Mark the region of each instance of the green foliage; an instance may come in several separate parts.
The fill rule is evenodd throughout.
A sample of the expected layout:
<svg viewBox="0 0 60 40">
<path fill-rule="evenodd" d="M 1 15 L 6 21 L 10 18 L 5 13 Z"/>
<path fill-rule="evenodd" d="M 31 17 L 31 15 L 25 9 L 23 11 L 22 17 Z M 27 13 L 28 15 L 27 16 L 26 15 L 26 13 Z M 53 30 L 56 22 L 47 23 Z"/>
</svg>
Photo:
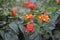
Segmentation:
<svg viewBox="0 0 60 40">
<path fill-rule="evenodd" d="M 45 1 L 44 0 L 42 1 L 40 0 L 40 1 L 39 0 L 34 3 L 36 4 L 36 9 L 35 10 L 30 10 L 29 9 L 25 7 L 24 2 L 16 2 L 16 1 L 12 1 L 12 0 L 0 0 L 0 8 L 1 10 L 0 10 L 0 40 L 19 40 L 20 37 L 22 37 L 22 36 L 20 36 L 21 35 L 21 32 L 23 34 L 24 38 L 21 39 L 20 40 L 23 40 L 24 39 L 24 40 L 45 40 L 48 39 L 49 37 L 52 37 L 52 39 L 56 39 L 53 37 L 54 35 L 52 35 L 52 30 L 54 30 L 55 29 L 55 24 L 60 21 L 60 20 L 58 21 L 58 19 L 60 19 L 60 18 L 57 18 L 60 17 L 60 13 L 59 10 L 60 10 L 60 4 L 58 4 L 56 3 L 56 0 L 51 0 L 47 2 L 47 0 Z M 48 23 L 44 22 L 42 23 L 38 21 L 39 20 L 37 16 L 41 15 L 42 13 L 44 13 L 44 12 L 48 12 L 48 16 L 50 17 L 50 21 Z M 25 32 L 26 26 L 27 23 L 33 23 L 35 25 L 35 32 L 34 33 L 27 33 Z M 32 21 L 24 20 L 24 16 L 25 16 L 25 14 L 32 13 L 36 17 Z M 11 11 L 12 9 L 15 9 L 17 14 L 15 17 L 11 16 Z M 48 38 L 45 38 L 44 37 L 42 38 L 41 34 L 42 35 Z M 20 36 L 19 38 L 18 35 Z M 46 34 L 47 36 L 45 36 Z M 22 9 L 21 8 L 22 8 Z M 28 11 L 28 12 L 27 11 Z M 19 35 L 20 34 L 20 35 Z M 25 38 L 25 39 L 24 39 Z"/>
</svg>

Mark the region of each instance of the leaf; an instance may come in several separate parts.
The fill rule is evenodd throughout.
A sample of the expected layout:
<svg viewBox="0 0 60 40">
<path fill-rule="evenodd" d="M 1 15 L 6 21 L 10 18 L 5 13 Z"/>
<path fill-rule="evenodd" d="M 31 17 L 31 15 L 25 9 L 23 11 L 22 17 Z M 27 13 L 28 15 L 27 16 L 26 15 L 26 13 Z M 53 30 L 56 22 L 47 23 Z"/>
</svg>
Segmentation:
<svg viewBox="0 0 60 40">
<path fill-rule="evenodd" d="M 15 18 L 12 20 L 16 23 L 23 23 L 24 21 L 25 20 L 21 17 L 17 18 Z"/>
<path fill-rule="evenodd" d="M 50 7 L 45 10 L 49 12 L 50 12 L 54 11 L 54 9 Z"/>
<path fill-rule="evenodd" d="M 22 31 L 24 35 L 24 32 L 25 28 L 23 24 L 19 24 L 18 26 L 21 31 L 21 33 Z"/>
<path fill-rule="evenodd" d="M 8 14 L 9 16 L 9 12 L 5 10 L 3 10 L 3 15 L 7 16 Z"/>
<path fill-rule="evenodd" d="M 2 27 L 6 25 L 6 22 L 4 21 L 0 21 L 0 27 Z"/>
<path fill-rule="evenodd" d="M 3 8 L 0 8 L 0 10 L 3 10 Z"/>
<path fill-rule="evenodd" d="M 55 23 L 55 22 L 57 19 L 59 15 L 55 13 L 51 13 L 53 14 L 49 15 L 50 17 L 50 22 Z"/>
<path fill-rule="evenodd" d="M 8 0 L 8 2 L 11 2 L 11 0 Z"/>
<path fill-rule="evenodd" d="M 31 34 L 29 33 L 30 34 L 25 34 L 25 40 L 42 40 L 42 38 L 40 34 L 36 32 L 35 32 Z"/>
<path fill-rule="evenodd" d="M 0 30 L 0 35 L 3 39 L 4 37 L 4 31 L 2 30 Z"/>
<path fill-rule="evenodd" d="M 47 31 L 50 31 L 56 28 L 55 27 L 54 25 L 56 24 L 47 23 L 42 24 L 44 25 L 44 29 Z"/>
<path fill-rule="evenodd" d="M 19 40 L 17 35 L 16 35 L 14 31 L 10 30 L 12 31 L 5 32 L 4 36 L 4 40 Z"/>
<path fill-rule="evenodd" d="M 19 31 L 17 24 L 14 22 L 13 22 L 9 24 L 9 26 L 13 31 L 14 29 L 14 32 L 18 33 Z"/>
<path fill-rule="evenodd" d="M 35 32 L 35 34 L 34 32 L 31 36 L 30 34 L 30 38 L 29 36 L 30 40 L 42 40 L 42 39 L 41 35 Z"/>
<path fill-rule="evenodd" d="M 60 15 L 60 11 L 59 9 L 56 13 Z"/>
</svg>

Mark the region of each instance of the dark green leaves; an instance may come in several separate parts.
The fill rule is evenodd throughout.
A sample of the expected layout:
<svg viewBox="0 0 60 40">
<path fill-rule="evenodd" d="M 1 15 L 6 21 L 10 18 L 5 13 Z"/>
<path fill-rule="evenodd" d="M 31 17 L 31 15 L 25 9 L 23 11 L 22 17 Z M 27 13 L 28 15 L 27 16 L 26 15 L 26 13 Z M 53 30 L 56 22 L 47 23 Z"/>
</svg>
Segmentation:
<svg viewBox="0 0 60 40">
<path fill-rule="evenodd" d="M 19 32 L 17 24 L 13 22 L 14 23 L 9 24 L 9 27 L 17 33 Z"/>
<path fill-rule="evenodd" d="M 4 36 L 4 40 L 19 40 L 17 35 L 11 30 L 11 31 L 5 33 Z"/>
</svg>

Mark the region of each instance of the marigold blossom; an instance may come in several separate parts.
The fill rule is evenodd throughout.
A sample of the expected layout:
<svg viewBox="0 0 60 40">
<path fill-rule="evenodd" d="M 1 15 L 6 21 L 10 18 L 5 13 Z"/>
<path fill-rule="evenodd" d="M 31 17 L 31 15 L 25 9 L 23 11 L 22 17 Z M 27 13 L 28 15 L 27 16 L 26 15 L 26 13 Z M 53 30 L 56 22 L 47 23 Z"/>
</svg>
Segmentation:
<svg viewBox="0 0 60 40">
<path fill-rule="evenodd" d="M 31 21 L 34 17 L 32 14 L 26 14 L 24 17 L 25 20 L 27 20 Z"/>
<path fill-rule="evenodd" d="M 49 22 L 49 18 L 50 19 L 48 15 L 44 14 L 42 14 L 39 16 L 40 22 Z"/>
</svg>

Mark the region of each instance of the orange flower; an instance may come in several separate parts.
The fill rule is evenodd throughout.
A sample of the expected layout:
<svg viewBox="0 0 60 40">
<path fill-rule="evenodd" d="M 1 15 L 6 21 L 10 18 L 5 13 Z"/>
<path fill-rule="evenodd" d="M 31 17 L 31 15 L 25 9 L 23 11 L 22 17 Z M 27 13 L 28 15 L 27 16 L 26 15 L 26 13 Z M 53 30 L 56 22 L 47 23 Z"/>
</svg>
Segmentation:
<svg viewBox="0 0 60 40">
<path fill-rule="evenodd" d="M 49 19 L 48 15 L 44 14 L 42 14 L 39 16 L 40 22 L 49 22 L 49 21 L 50 17 Z"/>
<path fill-rule="evenodd" d="M 31 14 L 28 14 L 24 16 L 25 21 L 26 20 L 30 20 L 30 21 L 35 17 Z"/>
</svg>

